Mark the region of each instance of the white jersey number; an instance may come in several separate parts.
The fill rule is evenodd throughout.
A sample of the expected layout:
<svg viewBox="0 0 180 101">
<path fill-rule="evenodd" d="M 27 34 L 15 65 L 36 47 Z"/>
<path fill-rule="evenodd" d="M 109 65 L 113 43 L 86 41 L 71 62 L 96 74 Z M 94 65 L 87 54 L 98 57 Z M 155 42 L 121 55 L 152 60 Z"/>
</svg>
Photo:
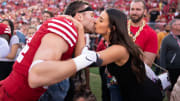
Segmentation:
<svg viewBox="0 0 180 101">
<path fill-rule="evenodd" d="M 26 45 L 22 50 L 17 58 L 17 62 L 19 63 L 23 60 L 24 56 L 23 54 L 25 54 L 29 49 L 29 47 L 26 43 Z"/>
</svg>

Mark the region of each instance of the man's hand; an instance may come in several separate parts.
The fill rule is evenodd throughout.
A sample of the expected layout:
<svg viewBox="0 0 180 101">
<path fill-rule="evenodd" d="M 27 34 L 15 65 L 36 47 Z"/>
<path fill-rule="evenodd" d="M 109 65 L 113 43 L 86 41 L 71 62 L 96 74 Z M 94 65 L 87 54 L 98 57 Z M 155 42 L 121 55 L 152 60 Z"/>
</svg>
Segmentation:
<svg viewBox="0 0 180 101">
<path fill-rule="evenodd" d="M 156 55 L 156 54 L 149 52 L 143 52 L 144 57 L 143 55 L 144 59 L 143 57 L 145 63 L 149 66 L 151 67 L 155 59 Z"/>
<path fill-rule="evenodd" d="M 93 64 L 95 64 L 93 66 L 101 65 L 102 64 L 102 60 L 99 58 L 98 54 L 94 51 L 88 50 L 88 49 L 86 46 L 82 51 L 81 55 L 80 55 L 73 59 L 76 65 L 77 71 L 78 71 Z"/>
<path fill-rule="evenodd" d="M 90 67 L 101 66 L 101 65 L 103 61 L 103 60 L 98 57 L 100 57 L 99 54 L 96 53 L 96 61 L 89 66 Z M 84 47 L 82 51 L 82 54 L 88 54 L 86 53 L 96 52 L 94 51 L 88 50 L 88 47 Z"/>
</svg>

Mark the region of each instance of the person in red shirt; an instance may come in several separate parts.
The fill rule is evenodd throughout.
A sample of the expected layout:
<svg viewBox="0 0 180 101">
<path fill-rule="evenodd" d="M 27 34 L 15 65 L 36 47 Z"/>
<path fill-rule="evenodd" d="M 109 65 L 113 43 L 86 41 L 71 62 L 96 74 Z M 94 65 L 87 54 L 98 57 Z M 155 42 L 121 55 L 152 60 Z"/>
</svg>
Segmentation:
<svg viewBox="0 0 180 101">
<path fill-rule="evenodd" d="M 133 0 L 133 2 L 131 2 L 130 9 L 130 20 L 128 22 L 128 32 L 131 36 L 132 35 L 134 41 L 140 48 L 143 52 L 144 56 L 144 62 L 150 66 L 152 66 L 152 62 L 153 62 L 156 56 L 158 48 L 157 34 L 156 33 L 153 29 L 148 26 L 144 20 L 144 15 L 146 15 L 146 11 L 147 13 L 145 2 L 141 0 Z"/>
<path fill-rule="evenodd" d="M 76 10 L 75 14 L 74 19 L 70 17 L 64 17 L 60 16 L 52 18 L 46 21 L 34 35 L 27 45 L 23 49 L 19 55 L 14 65 L 13 64 L 13 69 L 10 75 L 4 80 L 0 82 L 0 101 L 37 101 L 41 95 L 45 92 L 48 86 L 59 82 L 74 74 L 76 72 L 90 65 L 97 60 L 97 56 L 98 56 L 95 52 L 89 51 L 85 48 L 80 56 L 80 54 L 85 44 L 84 37 L 84 32 L 89 30 L 94 31 L 94 17 L 90 16 L 93 12 L 86 8 L 91 8 L 87 3 L 83 2 L 79 9 Z M 76 56 L 79 55 L 77 58 L 70 59 L 74 51 Z M 84 10 L 85 8 L 87 12 L 77 12 Z M 88 23 L 83 22 L 87 21 Z M 84 19 L 81 18 L 84 17 Z M 89 17 L 84 16 L 89 16 Z"/>
</svg>

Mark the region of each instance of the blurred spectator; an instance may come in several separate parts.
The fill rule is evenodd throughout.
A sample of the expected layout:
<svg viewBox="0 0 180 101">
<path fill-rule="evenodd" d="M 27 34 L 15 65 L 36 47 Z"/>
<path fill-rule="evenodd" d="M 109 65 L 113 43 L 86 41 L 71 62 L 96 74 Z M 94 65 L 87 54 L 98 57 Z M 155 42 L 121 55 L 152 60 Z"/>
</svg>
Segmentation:
<svg viewBox="0 0 180 101">
<path fill-rule="evenodd" d="M 10 50 L 9 46 L 8 44 L 10 39 L 11 33 L 9 26 L 5 24 L 0 23 L 0 67 L 1 65 L 0 72 L 0 80 L 2 80 L 8 76 L 10 71 L 12 70 L 10 69 L 9 68 L 9 64 L 6 64 L 8 63 L 3 61 L 3 60 L 8 54 Z"/>
<path fill-rule="evenodd" d="M 33 17 L 30 22 L 31 26 L 35 26 L 37 28 L 40 23 L 40 19 L 38 18 Z"/>
<path fill-rule="evenodd" d="M 160 9 L 157 1 L 153 0 L 150 2 L 149 3 L 150 6 L 146 9 L 149 9 L 148 13 L 149 17 L 149 22 L 148 20 L 150 27 L 151 25 L 151 28 L 155 29 L 156 24 L 157 20 L 156 22 L 157 19 L 160 15 Z"/>
<path fill-rule="evenodd" d="M 95 95 L 94 96 L 90 90 L 87 90 L 84 88 L 85 89 L 81 88 L 81 90 L 76 93 L 73 98 L 73 101 L 97 101 Z"/>
<path fill-rule="evenodd" d="M 53 13 L 49 11 L 44 11 L 42 17 L 42 21 L 40 25 L 37 26 L 37 31 L 39 29 L 42 23 L 49 19 L 50 18 L 54 17 Z"/>
<path fill-rule="evenodd" d="M 158 47 L 157 36 L 156 32 L 151 28 L 148 26 L 144 20 L 144 15 L 146 15 L 146 7 L 145 2 L 144 2 L 140 0 L 135 1 L 131 3 L 130 12 L 130 20 L 128 22 L 128 32 L 132 37 L 134 42 L 139 46 L 143 53 L 144 57 L 144 62 L 151 67 L 154 60 L 156 56 Z"/>
<path fill-rule="evenodd" d="M 164 31 L 160 32 L 156 35 L 158 35 L 158 50 L 157 55 L 155 61 L 156 64 L 160 65 L 160 50 L 162 41 L 164 38 L 164 37 L 168 35 L 170 31 L 170 26 L 171 25 L 167 24 L 165 25 L 164 26 Z M 155 73 L 158 75 L 161 71 L 159 68 L 155 68 Z"/>
<path fill-rule="evenodd" d="M 10 51 L 8 55 L 5 57 L 10 60 L 8 61 L 10 61 L 14 62 L 16 59 L 21 49 L 20 47 L 19 40 L 18 36 L 15 34 L 14 33 L 14 26 L 13 22 L 9 19 L 3 19 L 2 22 L 3 23 L 9 26 L 11 30 L 11 36 L 12 36 L 10 40 L 9 47 L 10 45 Z"/>
<path fill-rule="evenodd" d="M 30 40 L 31 40 L 33 35 L 34 35 L 37 30 L 36 27 L 32 26 L 29 26 L 26 36 L 26 40 L 27 42 L 26 43 L 30 42 Z"/>
<path fill-rule="evenodd" d="M 165 27 L 164 31 L 160 32 L 156 35 L 158 35 L 158 54 L 160 51 L 160 49 L 162 41 L 164 38 L 164 37 L 168 35 L 170 31 L 170 26 L 171 25 L 168 24 L 164 25 L 164 29 Z"/>
<path fill-rule="evenodd" d="M 180 9 L 177 9 L 175 13 L 175 17 L 180 17 Z"/>
<path fill-rule="evenodd" d="M 150 17 L 150 21 L 148 22 L 153 23 L 155 23 L 156 20 L 160 14 L 159 10 L 160 9 L 155 6 L 149 10 Z"/>
<path fill-rule="evenodd" d="M 10 39 L 11 33 L 10 28 L 5 24 L 0 23 L 0 35 L 1 41 L 0 45 L 1 43 L 0 49 L 1 47 L 0 52 L 0 59 L 6 57 L 8 55 L 9 49 L 9 45 L 8 44 Z"/>
<path fill-rule="evenodd" d="M 172 20 L 172 18 L 173 20 L 175 16 L 173 8 L 169 8 L 169 12 L 167 14 L 167 18 L 168 22 Z"/>
<path fill-rule="evenodd" d="M 26 37 L 25 36 L 21 31 L 17 30 L 16 31 L 16 35 L 18 36 L 20 43 L 22 47 L 26 44 Z"/>
<path fill-rule="evenodd" d="M 180 74 L 180 19 L 173 19 L 170 23 L 170 29 L 171 27 L 170 31 L 171 30 L 170 34 L 166 36 L 162 42 L 160 53 L 160 65 L 165 68 L 168 69 L 170 81 L 171 81 L 171 85 L 172 85 L 168 92 L 167 93 L 168 99 L 170 99 L 170 94 L 175 83 L 176 83 L 177 79 Z"/>
<path fill-rule="evenodd" d="M 158 29 L 157 27 L 155 30 L 156 33 L 159 33 L 160 31 L 159 27 Z"/>
<path fill-rule="evenodd" d="M 152 23 L 155 24 L 155 28 L 157 28 L 161 31 L 164 31 L 164 25 L 168 24 L 167 23 L 166 17 L 162 14 L 162 15 L 157 18 L 156 23 Z"/>
<path fill-rule="evenodd" d="M 91 34 L 89 35 L 90 39 L 90 50 L 96 50 L 99 40 L 98 42 L 98 35 L 94 34 Z"/>
<path fill-rule="evenodd" d="M 105 73 L 106 68 L 107 70 L 106 66 L 103 66 L 99 67 L 99 72 L 101 79 L 101 88 L 102 96 L 101 94 L 102 100 L 103 101 L 110 101 L 111 99 L 110 93 L 107 83 L 107 73 Z M 107 48 L 108 44 L 107 43 L 104 39 L 103 37 L 102 37 L 98 45 L 97 46 L 96 51 L 98 51 L 96 52 L 101 51 Z"/>
<path fill-rule="evenodd" d="M 18 36 L 15 34 L 14 33 L 14 26 L 13 22 L 9 19 L 3 19 L 2 22 L 3 23 L 9 26 L 9 27 L 11 31 L 11 36 L 9 44 L 10 50 L 8 54 L 5 58 L 0 59 L 1 63 L 2 66 L 3 64 L 3 68 L 7 68 L 5 69 L 4 69 L 3 73 L 6 74 L 4 78 L 8 76 L 10 73 L 12 69 L 12 67 L 14 63 L 14 62 L 16 59 L 19 53 L 20 53 L 21 47 L 20 45 Z"/>
<path fill-rule="evenodd" d="M 53 13 L 49 11 L 44 11 L 43 14 L 43 21 L 42 19 L 43 22 L 52 17 L 54 17 Z"/>
</svg>

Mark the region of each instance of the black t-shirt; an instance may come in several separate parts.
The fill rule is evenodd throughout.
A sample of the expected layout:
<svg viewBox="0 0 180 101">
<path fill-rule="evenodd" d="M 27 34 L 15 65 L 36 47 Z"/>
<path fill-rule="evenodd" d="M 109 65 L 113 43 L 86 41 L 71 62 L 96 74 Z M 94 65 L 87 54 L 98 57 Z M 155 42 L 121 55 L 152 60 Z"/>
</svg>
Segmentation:
<svg viewBox="0 0 180 101">
<path fill-rule="evenodd" d="M 160 15 L 159 11 L 151 11 L 150 14 L 150 22 L 155 22 L 156 18 L 157 20 L 158 15 Z"/>
<path fill-rule="evenodd" d="M 113 77 L 114 75 L 117 80 L 118 84 L 118 85 L 120 88 L 120 90 L 123 101 L 162 101 L 162 95 L 159 87 L 149 79 L 146 76 L 146 80 L 142 83 L 138 83 L 137 79 L 136 78 L 135 74 L 132 70 L 131 65 L 131 55 L 129 59 L 123 66 L 119 66 L 114 63 L 108 64 L 107 66 L 108 70 Z"/>
</svg>

